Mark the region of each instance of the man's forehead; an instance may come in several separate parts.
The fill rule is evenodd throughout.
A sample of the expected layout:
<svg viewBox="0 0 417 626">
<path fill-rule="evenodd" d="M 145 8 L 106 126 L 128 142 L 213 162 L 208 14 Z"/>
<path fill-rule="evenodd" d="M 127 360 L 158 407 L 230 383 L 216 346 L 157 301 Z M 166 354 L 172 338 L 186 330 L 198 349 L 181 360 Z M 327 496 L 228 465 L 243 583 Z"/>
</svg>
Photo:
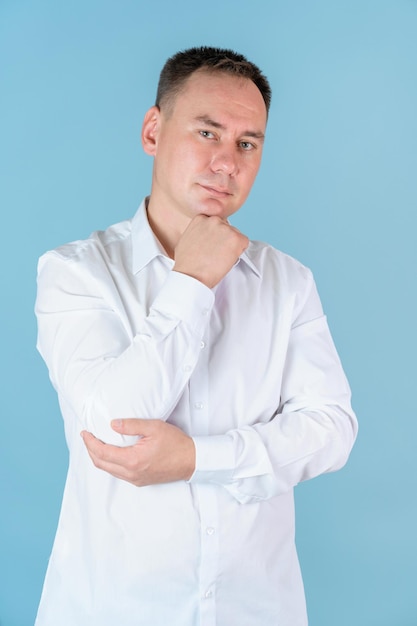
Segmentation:
<svg viewBox="0 0 417 626">
<path fill-rule="evenodd" d="M 173 104 L 173 109 L 179 112 L 186 111 L 197 121 L 211 121 L 214 128 L 223 126 L 223 120 L 217 118 L 223 114 L 226 118 L 233 113 L 234 109 L 241 115 L 252 119 L 252 123 L 257 126 L 250 131 L 261 135 L 266 123 L 267 115 L 266 106 L 262 94 L 253 81 L 248 78 L 234 75 L 229 73 L 198 70 L 191 75 L 177 95 Z"/>
<path fill-rule="evenodd" d="M 213 70 L 206 68 L 200 68 L 195 71 L 184 81 L 182 91 L 187 91 L 187 89 L 205 89 L 210 91 L 215 83 L 221 83 L 227 86 L 240 88 L 244 88 L 252 85 L 263 99 L 262 95 L 259 89 L 256 85 L 250 78 L 222 70 Z"/>
</svg>

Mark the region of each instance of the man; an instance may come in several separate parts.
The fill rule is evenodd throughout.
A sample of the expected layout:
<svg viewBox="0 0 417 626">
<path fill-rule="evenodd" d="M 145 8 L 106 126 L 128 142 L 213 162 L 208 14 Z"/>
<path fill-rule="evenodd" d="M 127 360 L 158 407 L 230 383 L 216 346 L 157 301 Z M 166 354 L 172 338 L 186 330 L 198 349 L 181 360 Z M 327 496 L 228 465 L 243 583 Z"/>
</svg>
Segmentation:
<svg viewBox="0 0 417 626">
<path fill-rule="evenodd" d="M 350 392 L 324 318 L 311 273 L 300 263 L 265 244 L 250 241 L 227 221 L 245 202 L 260 165 L 270 99 L 269 83 L 256 66 L 230 50 L 198 48 L 175 54 L 162 69 L 156 103 L 145 115 L 142 136 L 144 151 L 154 158 L 151 192 L 133 218 L 42 256 L 39 265 L 37 311 L 39 327 L 38 347 L 47 364 L 60 401 L 70 453 L 69 469 L 59 524 L 38 613 L 37 626 L 304 626 L 307 622 L 303 590 L 294 541 L 293 487 L 299 482 L 344 465 L 356 436 L 356 420 L 350 405 Z"/>
</svg>

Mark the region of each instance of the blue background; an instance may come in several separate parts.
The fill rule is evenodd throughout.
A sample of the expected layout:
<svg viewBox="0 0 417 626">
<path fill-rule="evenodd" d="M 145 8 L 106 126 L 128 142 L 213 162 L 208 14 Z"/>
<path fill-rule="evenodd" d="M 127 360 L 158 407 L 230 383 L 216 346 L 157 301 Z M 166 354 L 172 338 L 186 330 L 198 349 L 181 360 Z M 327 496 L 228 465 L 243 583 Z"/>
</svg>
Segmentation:
<svg viewBox="0 0 417 626">
<path fill-rule="evenodd" d="M 0 464 L 1 498 L 0 533 L 0 626 L 31 626 L 34 618 L 58 516 L 67 460 L 61 417 L 45 366 L 35 351 L 36 329 L 33 311 L 37 257 L 44 251 L 132 215 L 150 186 L 151 160 L 140 152 L 140 129 L 144 112 L 153 102 L 159 72 L 168 55 L 191 45 L 217 45 L 235 48 L 260 65 L 270 79 L 274 93 L 262 168 L 248 203 L 233 222 L 251 237 L 266 240 L 312 267 L 336 343 L 352 387 L 354 405 L 360 421 L 360 436 L 347 467 L 337 474 L 322 477 L 297 487 L 298 541 L 312 626 L 417 626 L 417 514 L 415 377 L 416 321 L 417 95 L 417 4 L 415 0 L 259 0 L 255 3 L 236 0 L 142 2 L 131 0 L 74 0 L 68 3 L 50 0 L 0 0 L 0 94 L 1 318 L 2 340 Z"/>
</svg>

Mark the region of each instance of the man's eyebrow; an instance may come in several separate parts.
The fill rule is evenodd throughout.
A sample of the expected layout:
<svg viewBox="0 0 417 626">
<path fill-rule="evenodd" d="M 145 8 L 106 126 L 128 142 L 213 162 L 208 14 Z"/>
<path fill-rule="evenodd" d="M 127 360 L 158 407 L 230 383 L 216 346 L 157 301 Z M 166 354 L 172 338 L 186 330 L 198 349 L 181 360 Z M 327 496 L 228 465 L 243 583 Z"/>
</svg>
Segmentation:
<svg viewBox="0 0 417 626">
<path fill-rule="evenodd" d="M 220 129 L 221 130 L 225 130 L 226 127 L 222 124 L 213 120 L 209 116 L 203 115 L 195 117 L 195 121 L 199 122 L 205 125 Z M 240 134 L 243 137 L 250 137 L 258 139 L 263 141 L 265 138 L 264 132 L 259 131 L 248 130 Z"/>
<path fill-rule="evenodd" d="M 225 129 L 224 125 L 220 124 L 220 123 L 213 120 L 208 116 L 204 115 L 200 116 L 197 116 L 195 119 L 196 121 L 212 127 L 217 128 L 224 130 Z"/>
</svg>

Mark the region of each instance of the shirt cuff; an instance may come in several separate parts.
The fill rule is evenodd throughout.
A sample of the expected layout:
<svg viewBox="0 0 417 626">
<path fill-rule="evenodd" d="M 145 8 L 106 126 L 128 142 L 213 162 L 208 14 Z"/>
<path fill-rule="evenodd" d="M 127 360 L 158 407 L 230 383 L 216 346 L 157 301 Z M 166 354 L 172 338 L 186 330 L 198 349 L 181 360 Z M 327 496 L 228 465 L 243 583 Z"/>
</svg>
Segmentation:
<svg viewBox="0 0 417 626">
<path fill-rule="evenodd" d="M 196 468 L 188 483 L 206 483 L 227 484 L 231 482 L 233 476 L 235 461 L 234 443 L 232 437 L 225 435 L 216 435 L 214 436 L 194 436 L 193 439 L 195 445 L 196 455 Z"/>
<path fill-rule="evenodd" d="M 207 319 L 213 307 L 215 298 L 214 293 L 206 285 L 194 278 L 176 271 L 171 271 L 164 285 L 152 305 L 152 310 L 157 311 L 169 317 L 173 317 L 182 320 L 197 332 L 206 327 L 207 323 Z"/>
</svg>

